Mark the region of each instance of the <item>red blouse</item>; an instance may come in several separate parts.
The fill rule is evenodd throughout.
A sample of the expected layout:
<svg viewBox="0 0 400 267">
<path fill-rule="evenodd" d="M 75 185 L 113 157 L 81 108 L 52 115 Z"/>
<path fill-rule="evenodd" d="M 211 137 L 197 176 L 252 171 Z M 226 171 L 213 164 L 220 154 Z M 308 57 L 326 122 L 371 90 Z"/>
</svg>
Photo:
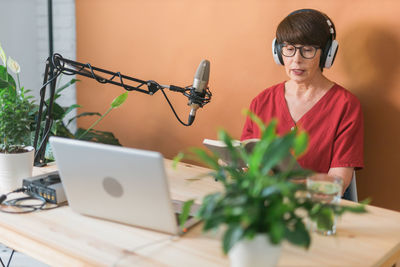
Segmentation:
<svg viewBox="0 0 400 267">
<path fill-rule="evenodd" d="M 309 135 L 310 139 L 307 151 L 298 160 L 299 164 L 304 168 L 310 169 L 317 172 L 327 173 L 331 167 L 353 167 L 359 169 L 364 167 L 363 152 L 363 117 L 359 100 L 352 94 L 342 87 L 336 84 L 305 114 L 295 123 L 290 114 L 285 98 L 285 83 L 281 83 L 265 90 L 252 100 L 250 110 L 267 123 L 273 118 L 278 118 L 277 134 L 281 135 L 286 133 L 296 126 L 300 129 L 305 130 Z M 260 131 L 257 125 L 247 117 L 242 133 L 241 140 L 260 137 Z"/>
</svg>

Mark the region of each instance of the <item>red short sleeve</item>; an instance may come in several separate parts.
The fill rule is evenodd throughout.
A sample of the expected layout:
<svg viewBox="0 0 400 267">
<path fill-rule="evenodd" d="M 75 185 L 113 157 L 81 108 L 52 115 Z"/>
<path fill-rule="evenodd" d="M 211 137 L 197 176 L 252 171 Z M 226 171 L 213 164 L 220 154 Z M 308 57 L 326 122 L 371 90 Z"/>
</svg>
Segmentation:
<svg viewBox="0 0 400 267">
<path fill-rule="evenodd" d="M 359 101 L 355 99 L 351 100 L 344 106 L 342 118 L 338 125 L 336 135 L 333 146 L 333 155 L 330 167 L 353 167 L 359 169 L 364 167 L 363 157 L 364 129 L 363 125 L 364 123 L 361 107 Z"/>
<path fill-rule="evenodd" d="M 246 119 L 245 124 L 243 128 L 242 133 L 240 140 L 244 140 L 249 139 L 256 138 L 257 133 L 255 132 L 258 132 L 258 126 L 256 130 L 254 126 L 255 126 L 253 121 L 247 115 Z M 254 99 L 251 103 L 250 107 L 250 111 L 255 112 L 256 108 L 256 102 Z"/>
</svg>

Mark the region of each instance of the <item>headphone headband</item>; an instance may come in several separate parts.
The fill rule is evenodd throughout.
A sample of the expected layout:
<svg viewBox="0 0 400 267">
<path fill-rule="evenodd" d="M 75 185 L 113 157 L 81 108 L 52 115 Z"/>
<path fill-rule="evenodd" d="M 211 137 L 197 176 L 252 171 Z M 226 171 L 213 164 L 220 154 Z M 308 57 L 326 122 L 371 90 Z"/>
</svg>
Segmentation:
<svg viewBox="0 0 400 267">
<path fill-rule="evenodd" d="M 300 9 L 292 12 L 286 17 L 288 17 L 295 14 L 306 12 L 311 12 L 316 13 L 321 15 L 325 18 L 326 22 L 327 23 L 329 27 L 329 31 L 331 35 L 331 39 L 332 41 L 335 40 L 336 36 L 336 34 L 335 30 L 334 25 L 330 19 L 327 15 L 317 10 L 313 9 Z"/>
<path fill-rule="evenodd" d="M 293 11 L 289 14 L 286 18 L 292 15 L 305 12 L 311 12 L 319 14 L 324 17 L 329 28 L 330 37 L 326 45 L 322 50 L 320 65 L 321 68 L 330 68 L 332 65 L 336 55 L 338 47 L 338 43 L 335 39 L 336 37 L 336 33 L 334 25 L 327 15 L 317 10 L 311 9 L 301 9 Z M 275 62 L 280 65 L 284 65 L 282 57 L 281 50 L 282 44 L 277 43 L 276 37 L 272 44 L 273 55 Z"/>
</svg>

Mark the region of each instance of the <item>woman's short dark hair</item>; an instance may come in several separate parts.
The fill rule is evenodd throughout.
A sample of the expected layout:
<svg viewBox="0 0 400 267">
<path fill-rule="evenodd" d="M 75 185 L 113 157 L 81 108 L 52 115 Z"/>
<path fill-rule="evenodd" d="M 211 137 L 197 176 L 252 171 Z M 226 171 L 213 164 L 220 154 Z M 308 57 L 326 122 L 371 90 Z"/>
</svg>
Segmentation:
<svg viewBox="0 0 400 267">
<path fill-rule="evenodd" d="M 327 15 L 319 11 L 310 9 L 300 10 L 291 13 L 286 18 L 282 20 L 277 29 L 276 34 L 277 43 L 282 44 L 284 41 L 292 44 L 311 45 L 316 45 L 323 49 L 332 38 L 330 28 L 333 27 L 333 38 L 334 40 L 336 31 L 332 22 Z M 329 20 L 332 25 L 331 27 L 328 24 L 327 20 Z"/>
</svg>

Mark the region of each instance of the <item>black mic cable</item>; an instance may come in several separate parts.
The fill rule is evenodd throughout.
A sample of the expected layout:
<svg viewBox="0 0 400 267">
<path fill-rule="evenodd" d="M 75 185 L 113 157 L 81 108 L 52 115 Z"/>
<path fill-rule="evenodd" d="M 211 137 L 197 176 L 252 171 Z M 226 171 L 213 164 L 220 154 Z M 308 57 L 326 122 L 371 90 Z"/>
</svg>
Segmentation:
<svg viewBox="0 0 400 267">
<path fill-rule="evenodd" d="M 27 188 L 26 187 L 22 187 L 5 194 L 0 195 L 0 212 L 8 213 L 17 214 L 29 213 L 38 210 L 43 210 L 46 204 L 47 203 L 45 198 L 39 195 L 22 197 L 13 199 L 6 201 L 7 197 L 11 194 L 16 193 L 26 192 Z M 20 203 L 24 201 L 28 201 L 31 200 L 37 200 L 40 202 L 38 203 L 28 204 Z M 20 210 L 9 209 L 6 209 L 6 207 L 10 207 L 17 208 Z"/>
<path fill-rule="evenodd" d="M 26 188 L 24 187 L 20 187 L 22 188 L 19 188 L 6 194 L 2 194 L 0 197 L 0 204 L 2 204 L 7 198 L 7 196 L 13 193 L 25 192 L 26 190 Z"/>
<path fill-rule="evenodd" d="M 210 88 L 206 88 L 204 92 L 200 93 L 198 93 L 195 89 L 191 87 L 182 88 L 175 86 L 171 85 L 169 86 L 160 86 L 160 90 L 164 96 L 172 111 L 175 116 L 180 123 L 185 126 L 191 126 L 194 120 L 194 116 L 190 115 L 189 114 L 188 123 L 184 123 L 180 118 L 176 112 L 172 104 L 163 89 L 167 88 L 173 91 L 180 92 L 188 98 L 191 104 L 195 103 L 199 106 L 197 107 L 202 107 L 211 101 L 212 94 L 209 89 Z M 188 94 L 187 91 L 191 91 Z"/>
</svg>

